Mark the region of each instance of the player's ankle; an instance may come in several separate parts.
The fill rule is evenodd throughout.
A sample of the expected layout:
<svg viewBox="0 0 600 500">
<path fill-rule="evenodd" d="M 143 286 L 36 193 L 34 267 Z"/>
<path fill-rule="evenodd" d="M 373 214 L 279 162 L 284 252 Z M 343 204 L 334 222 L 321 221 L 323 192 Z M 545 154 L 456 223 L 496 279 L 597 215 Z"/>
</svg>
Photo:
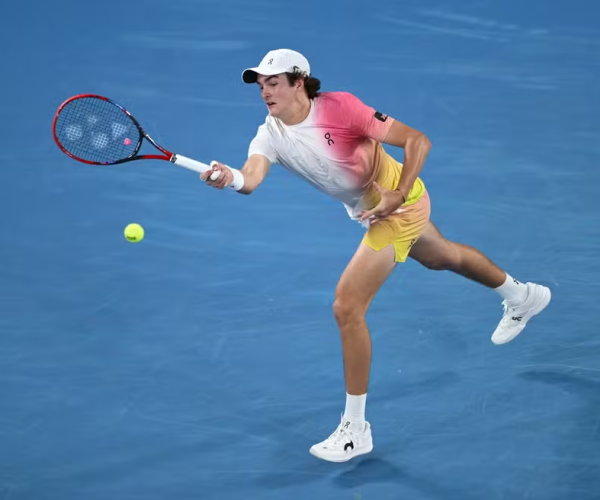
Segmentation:
<svg viewBox="0 0 600 500">
<path fill-rule="evenodd" d="M 505 282 L 501 286 L 496 288 L 495 291 L 499 293 L 504 299 L 513 304 L 519 304 L 525 302 L 527 298 L 528 292 L 527 286 L 513 278 L 507 273 Z"/>
<path fill-rule="evenodd" d="M 366 400 L 367 394 L 358 395 L 354 395 L 347 393 L 345 410 L 344 415 L 344 422 L 350 422 L 350 426 L 355 430 L 364 430 L 365 422 L 365 418 Z"/>
</svg>

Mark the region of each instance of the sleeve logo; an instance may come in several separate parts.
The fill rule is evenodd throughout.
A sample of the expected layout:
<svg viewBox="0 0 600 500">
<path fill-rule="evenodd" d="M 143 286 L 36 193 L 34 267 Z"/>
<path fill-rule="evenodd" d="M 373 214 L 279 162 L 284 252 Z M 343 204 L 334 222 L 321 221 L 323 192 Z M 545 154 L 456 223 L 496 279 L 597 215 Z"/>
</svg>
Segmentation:
<svg viewBox="0 0 600 500">
<path fill-rule="evenodd" d="M 376 111 L 374 115 L 376 119 L 377 119 L 382 122 L 384 122 L 388 119 L 388 115 L 380 113 L 381 112 Z"/>
</svg>

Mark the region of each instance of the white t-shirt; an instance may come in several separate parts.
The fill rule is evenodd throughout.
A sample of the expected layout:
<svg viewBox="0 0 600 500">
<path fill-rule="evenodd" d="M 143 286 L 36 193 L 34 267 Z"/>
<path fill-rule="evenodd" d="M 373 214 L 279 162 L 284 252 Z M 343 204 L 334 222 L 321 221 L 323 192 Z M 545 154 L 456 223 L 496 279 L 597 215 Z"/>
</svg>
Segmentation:
<svg viewBox="0 0 600 500">
<path fill-rule="evenodd" d="M 300 176 L 320 190 L 340 201 L 345 205 L 351 218 L 355 219 L 361 208 L 361 198 L 376 175 L 378 150 L 394 120 L 361 102 L 358 98 L 348 92 L 325 92 L 311 100 L 311 107 L 308 117 L 301 123 L 289 126 L 269 115 L 259 128 L 257 134 L 250 144 L 248 155 L 259 154 L 267 158 L 271 164 L 279 164 L 295 174 Z"/>
</svg>

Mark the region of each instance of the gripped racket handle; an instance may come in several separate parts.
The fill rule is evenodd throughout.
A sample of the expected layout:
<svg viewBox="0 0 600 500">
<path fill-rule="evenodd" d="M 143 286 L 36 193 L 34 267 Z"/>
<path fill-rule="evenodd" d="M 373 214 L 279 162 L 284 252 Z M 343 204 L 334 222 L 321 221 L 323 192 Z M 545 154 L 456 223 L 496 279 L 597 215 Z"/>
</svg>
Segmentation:
<svg viewBox="0 0 600 500">
<path fill-rule="evenodd" d="M 206 164 L 186 157 L 178 154 L 174 154 L 170 161 L 175 164 L 182 167 L 199 173 L 203 173 L 211 169 L 211 165 Z M 235 190 L 239 190 L 242 186 L 237 183 L 234 175 L 234 180 L 228 187 Z M 218 177 L 218 172 L 216 172 L 211 176 L 211 180 L 216 180 Z"/>
</svg>

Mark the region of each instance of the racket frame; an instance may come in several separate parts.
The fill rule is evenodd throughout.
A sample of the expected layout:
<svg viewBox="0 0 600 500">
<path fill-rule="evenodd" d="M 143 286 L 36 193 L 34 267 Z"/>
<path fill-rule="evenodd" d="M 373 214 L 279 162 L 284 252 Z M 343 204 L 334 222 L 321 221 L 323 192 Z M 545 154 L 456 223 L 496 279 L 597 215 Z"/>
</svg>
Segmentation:
<svg viewBox="0 0 600 500">
<path fill-rule="evenodd" d="M 149 136 L 138 121 L 129 111 L 119 104 L 109 98 L 95 94 L 80 94 L 71 97 L 61 104 L 56 113 L 52 125 L 54 140 L 59 147 L 65 154 L 73 159 L 87 164 L 96 165 L 115 165 L 137 160 L 147 159 L 166 160 L 176 165 L 199 173 L 203 173 L 211 169 L 214 162 L 209 165 L 187 157 L 170 152 L 160 145 Z M 56 131 L 56 126 L 58 118 L 64 108 L 72 101 L 83 98 L 95 98 L 107 102 L 116 106 L 128 116 L 139 130 L 140 134 L 140 138 L 134 151 L 128 157 L 117 160 L 113 162 L 96 162 L 85 160 L 74 155 L 64 148 L 58 138 Z M 163 155 L 149 154 L 138 155 L 144 139 L 148 140 L 154 147 L 163 153 Z M 238 190 L 242 188 L 243 184 L 243 176 L 234 174 L 234 180 L 229 187 L 234 190 Z M 215 171 L 211 176 L 211 180 L 215 180 L 220 176 L 220 171 Z"/>
<path fill-rule="evenodd" d="M 162 147 L 147 134 L 141 125 L 133 115 L 121 105 L 106 97 L 94 94 L 80 94 L 67 99 L 58 109 L 54 118 L 52 127 L 54 139 L 61 150 L 70 157 L 76 160 L 87 164 L 96 165 L 114 165 L 136 160 L 145 159 L 156 159 L 174 162 L 174 154 Z M 134 151 L 128 157 L 112 162 L 94 162 L 80 158 L 70 153 L 61 143 L 58 138 L 56 131 L 56 125 L 61 112 L 69 104 L 73 101 L 81 98 L 95 98 L 115 105 L 129 117 L 138 129 L 140 133 L 140 139 Z M 138 155 L 144 139 L 148 140 L 151 144 L 165 155 L 154 155 L 150 154 Z"/>
</svg>

